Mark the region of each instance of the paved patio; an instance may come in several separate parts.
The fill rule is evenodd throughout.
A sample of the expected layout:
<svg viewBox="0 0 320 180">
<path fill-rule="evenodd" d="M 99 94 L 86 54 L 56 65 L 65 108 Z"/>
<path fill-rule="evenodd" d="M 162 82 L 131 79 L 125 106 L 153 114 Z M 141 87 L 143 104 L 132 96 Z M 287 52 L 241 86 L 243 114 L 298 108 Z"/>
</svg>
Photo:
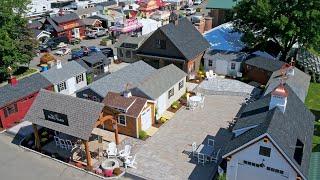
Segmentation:
<svg viewBox="0 0 320 180">
<path fill-rule="evenodd" d="M 129 169 L 128 172 L 138 175 L 147 179 L 210 179 L 214 170 L 217 166 L 213 164 L 204 166 L 198 165 L 190 158 L 191 146 L 192 141 L 201 144 L 209 136 L 215 136 L 219 129 L 227 127 L 229 123 L 235 116 L 240 108 L 240 105 L 245 98 L 236 96 L 214 96 L 206 96 L 205 103 L 205 107 L 202 109 L 197 109 L 193 111 L 182 109 L 176 113 L 174 117 L 161 127 L 159 131 L 152 137 L 147 140 L 138 150 L 136 155 L 137 169 Z"/>
</svg>

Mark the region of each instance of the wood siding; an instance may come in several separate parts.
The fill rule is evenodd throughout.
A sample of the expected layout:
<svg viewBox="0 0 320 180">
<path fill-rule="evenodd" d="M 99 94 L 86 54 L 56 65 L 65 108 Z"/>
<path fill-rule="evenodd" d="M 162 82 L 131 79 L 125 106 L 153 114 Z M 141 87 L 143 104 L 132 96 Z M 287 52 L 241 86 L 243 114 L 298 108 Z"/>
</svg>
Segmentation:
<svg viewBox="0 0 320 180">
<path fill-rule="evenodd" d="M 244 77 L 247 77 L 249 80 L 257 82 L 263 85 L 266 85 L 268 81 L 272 74 L 273 73 L 268 71 L 255 67 L 256 66 L 244 65 Z"/>
</svg>

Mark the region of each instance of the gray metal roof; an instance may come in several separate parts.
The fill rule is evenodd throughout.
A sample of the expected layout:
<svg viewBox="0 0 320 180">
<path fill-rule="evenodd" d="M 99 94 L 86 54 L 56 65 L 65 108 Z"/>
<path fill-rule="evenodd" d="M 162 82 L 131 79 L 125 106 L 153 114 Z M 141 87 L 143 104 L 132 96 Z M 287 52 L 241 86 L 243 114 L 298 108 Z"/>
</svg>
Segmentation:
<svg viewBox="0 0 320 180">
<path fill-rule="evenodd" d="M 173 64 L 169 65 L 157 70 L 156 72 L 149 76 L 139 84 L 136 88 L 138 94 L 142 93 L 146 96 L 154 100 L 155 100 L 161 96 L 161 95 L 167 91 L 173 86 L 179 82 L 184 78 L 188 75 L 187 74 Z"/>
<path fill-rule="evenodd" d="M 133 44 L 137 46 L 133 49 L 138 49 L 140 46 L 152 33 L 148 33 L 150 34 L 146 34 L 138 37 L 133 37 L 126 35 L 122 35 L 121 37 L 121 34 L 117 43 L 115 45 L 116 48 L 123 47 L 125 47 L 125 43 L 129 44 Z"/>
<path fill-rule="evenodd" d="M 227 146 L 224 147 L 224 154 L 228 153 L 240 147 L 246 143 L 256 138 L 265 133 L 269 134 L 276 143 L 302 173 L 306 178 L 308 174 L 309 162 L 312 149 L 313 125 L 315 118 L 313 114 L 306 108 L 304 104 L 289 86 L 285 85 L 289 93 L 286 108 L 285 113 L 282 113 L 278 108 L 274 108 L 270 110 L 264 111 L 266 110 L 261 111 L 261 108 L 269 104 L 271 96 L 270 94 L 254 102 L 250 103 L 248 109 L 245 108 L 243 112 L 257 112 L 254 114 L 244 116 L 249 120 L 251 116 L 251 118 L 255 118 L 258 116 L 253 116 L 259 113 L 268 113 L 264 116 L 260 117 L 264 119 L 256 120 L 262 122 L 258 126 L 244 133 L 230 141 Z M 301 165 L 298 164 L 294 158 L 294 153 L 296 144 L 297 139 L 303 142 L 304 146 L 302 161 Z M 256 109 L 252 108 L 256 106 Z M 255 119 L 250 119 L 253 121 Z"/>
<path fill-rule="evenodd" d="M 38 125 L 70 135 L 84 140 L 88 140 L 90 136 L 96 122 L 99 118 L 99 116 L 102 111 L 104 104 L 71 96 L 61 94 L 52 92 L 45 90 L 41 90 L 38 95 L 24 119 Z M 60 113 L 66 115 L 68 120 L 68 126 L 50 121 L 45 119 L 45 116 L 43 110 L 48 110 L 54 112 Z"/>
<path fill-rule="evenodd" d="M 130 83 L 131 87 L 135 87 L 147 77 L 156 71 L 153 67 L 142 61 L 138 61 L 123 68 L 94 82 L 87 87 L 79 91 L 82 91 L 86 89 L 90 89 L 96 93 L 100 96 L 104 98 L 107 94 L 110 91 L 119 93 L 124 91 L 127 84 L 128 83 Z"/>
<path fill-rule="evenodd" d="M 251 55 L 245 60 L 245 64 L 246 64 L 257 67 L 261 69 L 267 70 L 267 71 L 271 72 L 278 71 L 285 63 L 281 61 L 273 59 L 268 59 L 261 56 L 255 55 Z"/>
<path fill-rule="evenodd" d="M 304 102 L 307 95 L 308 90 L 310 82 L 311 77 L 307 74 L 303 72 L 297 68 L 294 68 L 294 76 L 288 76 L 288 79 L 286 80 L 286 84 L 288 84 L 300 99 L 303 103 Z M 267 87 L 264 93 L 264 95 L 268 94 L 280 84 L 281 76 L 281 71 L 279 70 L 275 72 L 274 72 L 270 78 L 266 86 Z"/>
<path fill-rule="evenodd" d="M 97 12 L 98 11 L 96 7 L 90 7 L 88 8 L 80 8 L 74 11 L 74 13 L 78 15 L 79 16 L 86 15 L 84 14 L 89 14 L 95 12 Z"/>
<path fill-rule="evenodd" d="M 14 87 L 10 84 L 0 87 L 0 107 L 2 107 L 6 105 L 14 102 L 20 99 L 37 92 L 38 91 L 42 88 L 46 88 L 52 85 L 48 80 L 39 73 L 37 73 L 28 77 L 22 78 L 24 79 L 19 79 L 17 84 Z"/>
<path fill-rule="evenodd" d="M 209 43 L 193 25 L 187 18 L 182 18 L 178 20 L 178 24 L 176 25 L 172 23 L 170 23 L 159 28 L 171 41 L 179 50 L 183 55 L 185 58 L 189 60 L 194 58 L 204 51 L 210 47 Z"/>
<path fill-rule="evenodd" d="M 41 73 L 44 77 L 48 79 L 51 83 L 56 84 L 69 79 L 70 78 L 80 74 L 86 72 L 86 69 L 76 62 L 74 61 L 73 61 L 66 63 L 62 63 L 62 68 L 59 69 L 55 66 L 46 71 Z"/>
</svg>

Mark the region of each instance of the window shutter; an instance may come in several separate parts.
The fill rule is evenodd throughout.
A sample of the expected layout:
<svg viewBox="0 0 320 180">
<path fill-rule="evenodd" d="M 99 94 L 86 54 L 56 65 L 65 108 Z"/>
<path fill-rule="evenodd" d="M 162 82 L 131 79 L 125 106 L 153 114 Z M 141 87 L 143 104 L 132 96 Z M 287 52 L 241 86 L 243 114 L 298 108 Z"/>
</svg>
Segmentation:
<svg viewBox="0 0 320 180">
<path fill-rule="evenodd" d="M 16 104 L 15 102 L 14 107 L 14 112 L 18 112 L 17 102 Z"/>
<path fill-rule="evenodd" d="M 8 114 L 8 109 L 6 108 L 4 108 L 4 113 L 5 117 L 8 117 L 9 113 Z"/>
</svg>

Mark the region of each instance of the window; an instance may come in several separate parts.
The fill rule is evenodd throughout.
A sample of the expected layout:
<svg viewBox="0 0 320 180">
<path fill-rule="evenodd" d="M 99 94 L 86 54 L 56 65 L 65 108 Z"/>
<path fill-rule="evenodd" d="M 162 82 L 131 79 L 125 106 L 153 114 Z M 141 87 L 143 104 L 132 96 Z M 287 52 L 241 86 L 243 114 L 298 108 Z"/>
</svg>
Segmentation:
<svg viewBox="0 0 320 180">
<path fill-rule="evenodd" d="M 6 117 L 7 117 L 12 114 L 18 112 L 18 108 L 16 103 L 15 103 L 13 104 L 12 104 L 6 107 L 4 112 L 5 116 Z"/>
<path fill-rule="evenodd" d="M 212 67 L 213 63 L 213 61 L 212 60 L 208 60 L 208 66 L 211 67 Z"/>
<path fill-rule="evenodd" d="M 236 66 L 236 64 L 235 63 L 231 63 L 231 69 L 234 70 Z"/>
<path fill-rule="evenodd" d="M 83 74 L 79 74 L 81 75 L 76 76 L 76 82 L 77 84 L 83 81 L 84 81 Z"/>
<path fill-rule="evenodd" d="M 179 90 L 183 88 L 184 86 L 184 80 L 183 80 L 179 82 Z"/>
<path fill-rule="evenodd" d="M 58 92 L 60 92 L 66 89 L 66 82 L 62 82 L 57 85 L 58 89 Z"/>
<path fill-rule="evenodd" d="M 131 58 L 131 51 L 128 50 L 124 53 L 126 54 L 126 58 Z"/>
<path fill-rule="evenodd" d="M 170 99 L 174 94 L 174 89 L 173 87 L 170 91 L 169 89 L 168 95 L 168 99 Z"/>
<path fill-rule="evenodd" d="M 295 148 L 294 157 L 294 158 L 299 165 L 301 165 L 303 154 L 304 144 L 298 139 L 297 139 Z"/>
<path fill-rule="evenodd" d="M 125 126 L 126 126 L 126 117 L 123 115 L 119 115 L 118 118 L 118 124 Z"/>
<path fill-rule="evenodd" d="M 283 170 L 282 170 L 270 167 L 265 168 L 269 171 L 274 172 L 280 174 L 282 174 L 283 176 L 284 172 Z"/>
<path fill-rule="evenodd" d="M 156 40 L 156 48 L 161 49 L 166 49 L 166 41 L 164 40 Z"/>
<path fill-rule="evenodd" d="M 270 157 L 271 150 L 272 149 L 267 147 L 261 146 L 260 146 L 259 154 L 263 156 Z"/>
</svg>

